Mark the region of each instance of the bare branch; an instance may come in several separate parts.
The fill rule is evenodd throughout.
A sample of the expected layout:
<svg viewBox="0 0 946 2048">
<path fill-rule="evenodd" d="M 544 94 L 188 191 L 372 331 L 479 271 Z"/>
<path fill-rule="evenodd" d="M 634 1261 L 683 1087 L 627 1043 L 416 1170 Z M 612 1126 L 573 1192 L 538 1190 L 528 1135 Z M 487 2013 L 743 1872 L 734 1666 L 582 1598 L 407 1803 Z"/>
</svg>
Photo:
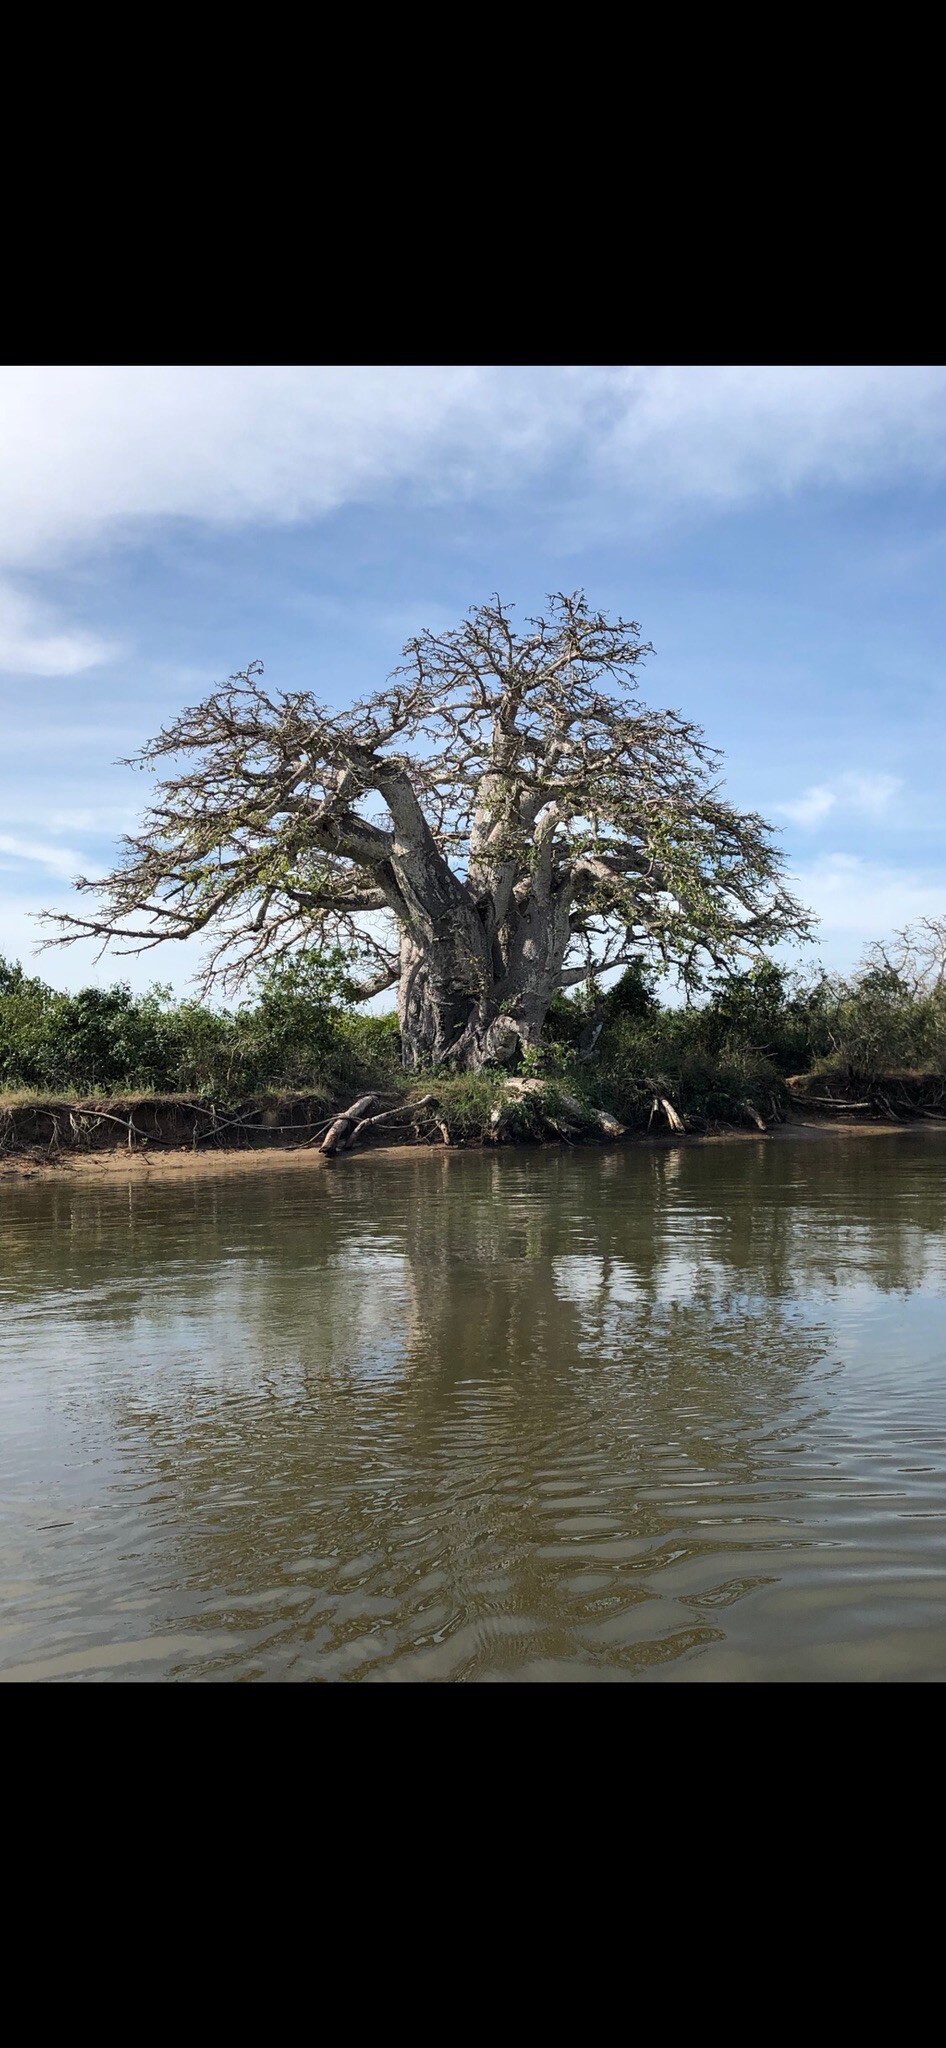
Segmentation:
<svg viewBox="0 0 946 2048">
<path fill-rule="evenodd" d="M 368 989 L 399 983 L 402 1031 L 421 1057 L 503 1057 L 502 1044 L 535 1039 L 552 991 L 582 977 L 590 960 L 606 967 L 641 953 L 695 987 L 704 963 L 730 967 L 786 937 L 807 935 L 809 918 L 786 890 L 774 836 L 759 816 L 730 807 L 719 789 L 717 752 L 679 711 L 652 709 L 639 695 L 635 671 L 650 651 L 633 620 L 607 620 L 578 592 L 553 595 L 547 616 L 514 627 L 511 609 L 495 597 L 452 632 L 417 634 L 383 689 L 338 712 L 308 692 L 270 693 L 256 661 L 164 728 L 143 750 L 135 765 L 164 773 L 138 832 L 124 839 L 119 864 L 104 878 L 76 885 L 99 900 L 93 913 L 50 916 L 54 944 L 90 937 L 135 952 L 205 932 L 214 939 L 204 978 L 232 987 L 264 961 L 316 943 L 341 942 L 375 963 Z M 946 977 L 946 937 L 926 934 L 933 970 Z"/>
</svg>

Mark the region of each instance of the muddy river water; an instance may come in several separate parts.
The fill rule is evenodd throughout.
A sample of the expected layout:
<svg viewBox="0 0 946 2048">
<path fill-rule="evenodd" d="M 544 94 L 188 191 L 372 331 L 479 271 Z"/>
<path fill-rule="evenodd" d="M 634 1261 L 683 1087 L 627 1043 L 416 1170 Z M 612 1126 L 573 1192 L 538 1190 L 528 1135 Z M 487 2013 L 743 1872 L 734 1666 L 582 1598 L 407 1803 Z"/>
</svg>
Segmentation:
<svg viewBox="0 0 946 2048">
<path fill-rule="evenodd" d="M 76 1175 L 0 1183 L 0 1678 L 47 1681 L 657 1681 L 940 1679 L 946 1677 L 946 1137 L 929 1129 L 882 1138 L 821 1134 L 677 1145 L 374 1154 L 290 1172 L 277 1160 L 187 1178 Z"/>
</svg>

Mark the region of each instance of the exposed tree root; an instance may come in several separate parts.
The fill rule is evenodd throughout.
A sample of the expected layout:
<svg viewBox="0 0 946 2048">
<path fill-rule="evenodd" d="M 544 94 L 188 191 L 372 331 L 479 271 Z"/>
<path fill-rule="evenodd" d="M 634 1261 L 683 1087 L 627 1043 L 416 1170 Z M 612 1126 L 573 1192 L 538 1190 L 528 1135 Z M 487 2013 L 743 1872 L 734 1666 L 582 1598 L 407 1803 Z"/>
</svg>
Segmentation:
<svg viewBox="0 0 946 2048">
<path fill-rule="evenodd" d="M 382 1110 L 377 1107 L 379 1096 L 370 1094 L 358 1098 L 347 1111 L 333 1119 L 319 1149 L 327 1158 L 350 1149 L 372 1128 L 402 1118 L 410 1118 L 416 1135 L 419 1129 L 416 1112 L 437 1104 L 438 1098 L 431 1093 Z M 449 1144 L 449 1132 L 437 1119 L 438 1127 L 444 1135 L 444 1142 Z"/>
<path fill-rule="evenodd" d="M 435 1104 L 438 1098 L 430 1094 L 399 1105 L 391 1109 L 361 1118 L 348 1138 L 343 1139 L 339 1149 L 350 1150 L 356 1144 L 360 1136 L 370 1128 L 407 1115 L 411 1115 L 416 1130 L 416 1119 L 414 1114 L 417 1110 Z M 358 1104 L 348 1114 L 350 1118 Z"/>
<path fill-rule="evenodd" d="M 557 1136 L 571 1142 L 579 1135 L 582 1124 L 590 1119 L 609 1137 L 616 1138 L 624 1135 L 627 1128 L 607 1112 L 589 1105 L 583 1105 L 574 1097 L 556 1088 L 557 1101 L 573 1122 L 567 1122 L 554 1116 L 543 1102 L 547 1084 L 538 1079 L 520 1079 L 514 1076 L 506 1084 L 505 1093 L 511 1097 L 530 1095 L 538 1098 L 537 1107 L 542 1121 Z M 499 1133 L 505 1120 L 501 1112 L 499 1123 L 495 1110 L 490 1120 Z"/>
<path fill-rule="evenodd" d="M 686 1134 L 686 1125 L 683 1119 L 668 1098 L 655 1092 L 647 1127 L 648 1131 L 658 1109 L 662 1109 L 669 1125 L 675 1131 Z"/>
</svg>

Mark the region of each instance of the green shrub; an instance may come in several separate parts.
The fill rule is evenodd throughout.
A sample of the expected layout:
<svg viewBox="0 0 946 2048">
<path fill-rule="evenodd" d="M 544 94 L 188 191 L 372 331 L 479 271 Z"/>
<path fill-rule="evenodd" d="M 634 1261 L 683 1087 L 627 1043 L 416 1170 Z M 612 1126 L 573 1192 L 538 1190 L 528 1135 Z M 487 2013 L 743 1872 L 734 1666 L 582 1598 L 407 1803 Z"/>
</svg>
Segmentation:
<svg viewBox="0 0 946 2048">
<path fill-rule="evenodd" d="M 743 1119 L 747 1101 L 766 1115 L 786 1101 L 785 1076 L 838 1067 L 863 1086 L 899 1067 L 946 1075 L 946 985 L 907 979 L 875 955 L 851 977 L 817 975 L 807 983 L 771 962 L 717 981 L 700 1004 L 674 1009 L 659 1006 L 651 972 L 637 959 L 606 992 L 592 982 L 551 1001 L 541 1044 L 522 1055 L 519 1072 L 611 1109 L 629 1125 L 648 1121 L 655 1093 L 664 1093 L 684 1116 L 722 1122 Z M 397 1017 L 360 1014 L 354 1007 L 349 963 L 339 948 L 302 952 L 261 972 L 248 999 L 232 1011 L 174 997 L 159 984 L 139 998 L 123 983 L 63 995 L 0 956 L 0 1088 L 44 1090 L 65 1095 L 126 1091 L 197 1094 L 224 1104 L 279 1090 L 397 1087 L 403 1082 Z M 437 1088 L 449 1092 L 458 1134 L 480 1135 L 504 1089 L 504 1072 L 435 1077 Z M 523 1135 L 542 1135 L 536 1104 L 522 1097 L 512 1119 Z"/>
<path fill-rule="evenodd" d="M 0 957 L 0 1088 L 33 1088 L 74 1095 L 123 1090 L 198 1094 L 227 1103 L 268 1091 L 381 1079 L 399 1070 L 400 1041 L 395 1017 L 359 1017 L 350 1006 L 351 981 L 343 954 L 337 951 L 302 953 L 261 973 L 251 998 L 234 1011 L 213 1009 L 194 1000 L 175 1001 L 168 988 L 157 985 L 137 999 L 125 983 L 63 996 Z"/>
<path fill-rule="evenodd" d="M 0 955 L 0 1086 L 7 1089 L 18 1086 L 41 1087 L 46 1083 L 51 1037 L 52 1016 L 60 999 L 40 980 L 27 977 L 20 966 L 7 961 Z"/>
</svg>

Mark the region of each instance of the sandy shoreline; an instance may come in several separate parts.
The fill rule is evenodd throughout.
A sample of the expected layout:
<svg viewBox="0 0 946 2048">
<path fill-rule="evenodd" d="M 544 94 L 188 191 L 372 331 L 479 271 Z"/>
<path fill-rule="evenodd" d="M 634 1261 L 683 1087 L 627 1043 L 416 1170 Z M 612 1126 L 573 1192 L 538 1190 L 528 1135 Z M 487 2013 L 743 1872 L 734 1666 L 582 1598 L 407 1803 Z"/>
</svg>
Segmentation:
<svg viewBox="0 0 946 2048">
<path fill-rule="evenodd" d="M 123 1147 L 83 1154 L 63 1153 L 51 1160 L 13 1156 L 0 1162 L 0 1182 L 53 1179 L 166 1181 L 178 1177 L 195 1178 L 279 1172 L 342 1173 L 379 1154 L 396 1159 L 419 1155 L 454 1159 L 495 1152 L 489 1146 L 374 1145 L 326 1160 L 316 1146 L 281 1147 L 277 1145 L 202 1152 L 187 1147 L 177 1151 L 151 1152 L 146 1147 L 130 1152 Z M 616 1145 L 665 1149 L 682 1146 L 828 1140 L 836 1136 L 870 1138 L 895 1137 L 908 1133 L 934 1136 L 946 1134 L 946 1121 L 939 1125 L 925 1120 L 865 1123 L 854 1121 L 798 1118 L 763 1131 L 734 1129 L 712 1134 L 634 1134 Z M 497 1148 L 502 1151 L 530 1152 L 561 1149 L 551 1143 Z"/>
</svg>

